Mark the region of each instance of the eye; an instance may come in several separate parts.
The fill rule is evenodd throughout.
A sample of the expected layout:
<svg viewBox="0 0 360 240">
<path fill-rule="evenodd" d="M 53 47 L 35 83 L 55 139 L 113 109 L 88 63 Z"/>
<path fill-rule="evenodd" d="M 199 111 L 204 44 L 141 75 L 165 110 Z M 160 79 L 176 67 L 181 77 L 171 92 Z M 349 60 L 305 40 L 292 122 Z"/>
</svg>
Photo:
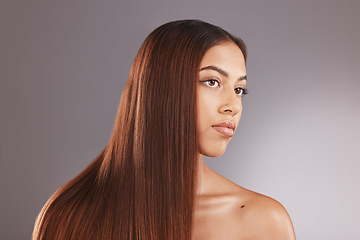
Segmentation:
<svg viewBox="0 0 360 240">
<path fill-rule="evenodd" d="M 248 93 L 248 90 L 245 88 L 235 88 L 235 93 L 240 96 L 242 96 Z"/>
<path fill-rule="evenodd" d="M 203 81 L 204 83 L 210 87 L 216 87 L 216 83 L 218 87 L 219 83 L 220 84 L 218 80 L 212 79 L 208 79 L 210 80 Z"/>
</svg>

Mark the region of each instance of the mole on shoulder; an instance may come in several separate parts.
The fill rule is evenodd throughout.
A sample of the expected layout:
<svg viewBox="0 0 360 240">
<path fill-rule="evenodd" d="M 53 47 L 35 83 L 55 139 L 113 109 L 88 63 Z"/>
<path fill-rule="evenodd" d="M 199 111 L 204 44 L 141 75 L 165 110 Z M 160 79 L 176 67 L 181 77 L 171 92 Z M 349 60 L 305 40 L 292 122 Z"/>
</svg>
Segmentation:
<svg viewBox="0 0 360 240">
<path fill-rule="evenodd" d="M 241 208 L 244 208 L 245 206 L 246 205 L 242 205 Z"/>
</svg>

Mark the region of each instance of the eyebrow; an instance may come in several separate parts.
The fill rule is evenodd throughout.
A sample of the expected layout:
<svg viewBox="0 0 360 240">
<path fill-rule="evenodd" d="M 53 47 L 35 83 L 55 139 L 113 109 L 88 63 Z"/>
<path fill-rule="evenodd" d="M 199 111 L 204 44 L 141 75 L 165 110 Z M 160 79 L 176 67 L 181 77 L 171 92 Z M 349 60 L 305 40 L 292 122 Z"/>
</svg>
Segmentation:
<svg viewBox="0 0 360 240">
<path fill-rule="evenodd" d="M 212 65 L 211 65 L 204 67 L 200 69 L 200 71 L 207 70 L 214 70 L 221 74 L 222 75 L 226 77 L 228 77 L 229 74 L 227 72 L 220 68 Z M 247 80 L 247 75 L 240 77 L 239 80 Z"/>
</svg>

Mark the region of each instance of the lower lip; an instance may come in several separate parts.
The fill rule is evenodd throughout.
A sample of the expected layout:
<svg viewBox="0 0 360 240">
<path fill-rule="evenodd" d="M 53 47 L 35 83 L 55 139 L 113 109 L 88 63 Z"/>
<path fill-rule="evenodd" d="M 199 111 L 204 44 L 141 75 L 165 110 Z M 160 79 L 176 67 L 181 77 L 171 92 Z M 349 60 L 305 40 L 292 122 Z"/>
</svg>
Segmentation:
<svg viewBox="0 0 360 240">
<path fill-rule="evenodd" d="M 213 126 L 213 127 L 216 131 L 220 133 L 226 137 L 232 137 L 234 133 L 234 130 L 231 129 L 226 127 L 221 127 Z"/>
</svg>

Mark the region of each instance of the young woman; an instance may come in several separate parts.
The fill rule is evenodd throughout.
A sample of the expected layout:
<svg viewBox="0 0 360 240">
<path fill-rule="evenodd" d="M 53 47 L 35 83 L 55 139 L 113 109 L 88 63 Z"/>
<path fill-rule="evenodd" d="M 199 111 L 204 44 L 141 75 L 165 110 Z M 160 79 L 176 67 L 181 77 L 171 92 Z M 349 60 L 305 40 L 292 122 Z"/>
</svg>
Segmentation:
<svg viewBox="0 0 360 240">
<path fill-rule="evenodd" d="M 56 191 L 45 204 L 36 220 L 32 239 L 149 239 L 198 240 L 225 239 L 229 240 L 246 239 L 296 239 L 290 218 L 281 204 L 270 198 L 245 189 L 231 182 L 210 169 L 203 163 L 203 156 L 217 157 L 223 154 L 240 121 L 242 109 L 242 98 L 246 91 L 246 72 L 245 63 L 247 54 L 245 45 L 241 39 L 235 37 L 219 27 L 197 20 L 181 20 L 167 23 L 157 28 L 146 38 L 134 60 L 129 77 L 121 98 L 115 123 L 110 139 L 106 147 L 88 167 L 76 177 Z"/>
</svg>

